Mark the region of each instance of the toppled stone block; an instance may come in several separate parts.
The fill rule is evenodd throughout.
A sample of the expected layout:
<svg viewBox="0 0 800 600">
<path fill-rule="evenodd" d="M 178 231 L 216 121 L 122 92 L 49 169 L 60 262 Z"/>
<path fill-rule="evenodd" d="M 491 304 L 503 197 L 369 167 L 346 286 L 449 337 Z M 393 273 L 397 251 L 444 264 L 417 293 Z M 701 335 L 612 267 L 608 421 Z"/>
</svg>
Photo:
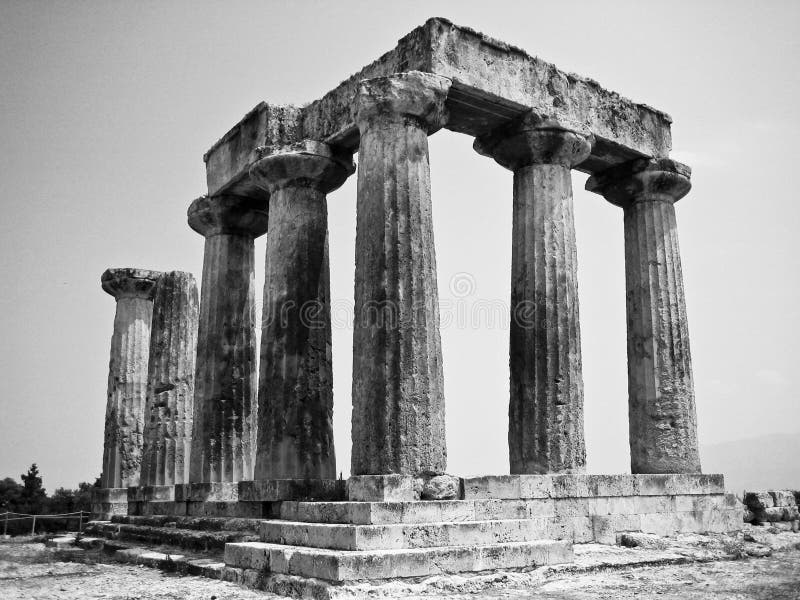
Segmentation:
<svg viewBox="0 0 800 600">
<path fill-rule="evenodd" d="M 596 543 L 608 545 L 615 545 L 617 542 L 616 530 L 614 518 L 610 516 L 594 516 L 591 518 L 593 538 Z"/>
<path fill-rule="evenodd" d="M 745 492 L 744 497 L 744 504 L 752 510 L 765 509 L 770 508 L 775 506 L 774 498 L 769 492 Z"/>
<path fill-rule="evenodd" d="M 756 521 L 761 523 L 770 522 L 770 523 L 784 520 L 784 507 L 769 507 L 755 510 Z"/>
<path fill-rule="evenodd" d="M 768 492 L 773 499 L 776 507 L 792 506 L 796 507 L 797 503 L 793 492 L 789 490 L 777 490 Z"/>
<path fill-rule="evenodd" d="M 797 506 L 783 506 L 783 521 L 792 521 L 800 519 L 800 511 Z"/>
<path fill-rule="evenodd" d="M 651 534 L 636 532 L 619 533 L 618 540 L 618 544 L 625 547 L 636 547 L 652 549 L 663 549 L 667 547 L 667 543 L 662 537 Z"/>
<path fill-rule="evenodd" d="M 460 478 L 449 475 L 438 475 L 424 481 L 421 492 L 421 498 L 424 500 L 450 500 L 460 498 Z"/>
</svg>

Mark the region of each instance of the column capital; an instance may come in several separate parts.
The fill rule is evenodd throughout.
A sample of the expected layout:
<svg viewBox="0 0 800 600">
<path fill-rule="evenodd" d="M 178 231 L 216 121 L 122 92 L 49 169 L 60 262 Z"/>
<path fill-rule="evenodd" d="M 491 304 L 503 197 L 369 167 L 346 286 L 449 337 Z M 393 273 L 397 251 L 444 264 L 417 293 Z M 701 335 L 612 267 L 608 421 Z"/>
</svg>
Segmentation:
<svg viewBox="0 0 800 600">
<path fill-rule="evenodd" d="M 610 168 L 589 178 L 584 189 L 603 195 L 610 203 L 624 207 L 636 202 L 651 201 L 662 201 L 673 203 L 684 197 L 691 188 L 691 167 L 667 158 L 651 159 L 642 158 L 627 162 Z"/>
<path fill-rule="evenodd" d="M 249 174 L 254 183 L 271 194 L 280 189 L 291 187 L 305 187 L 314 189 L 326 194 L 340 187 L 355 170 L 352 155 L 346 152 L 337 152 L 327 144 L 311 140 L 305 140 L 298 145 L 283 149 L 260 159 L 250 167 Z"/>
<path fill-rule="evenodd" d="M 193 201 L 189 207 L 187 214 L 189 226 L 195 231 L 206 237 L 222 234 L 230 234 L 247 235 L 255 238 L 267 232 L 268 222 L 267 204 L 265 200 L 231 195 L 220 195 L 218 196 L 203 196 Z"/>
<path fill-rule="evenodd" d="M 482 136 L 476 138 L 473 147 L 478 153 L 492 158 L 499 164 L 507 169 L 514 170 L 534 164 L 543 164 L 560 165 L 571 168 L 584 161 L 590 155 L 595 137 L 590 133 L 584 133 L 566 127 L 554 120 L 543 118 L 529 112 L 521 117 Z"/>
<path fill-rule="evenodd" d="M 412 122 L 432 133 L 441 128 L 447 120 L 445 101 L 452 82 L 449 78 L 429 73 L 413 71 L 405 73 L 399 73 L 389 76 L 363 80 L 359 84 L 353 107 L 354 117 L 359 129 L 362 133 L 374 123 L 383 121 L 396 122 Z"/>
<path fill-rule="evenodd" d="M 108 268 L 101 276 L 101 288 L 118 300 L 122 298 L 140 298 L 152 300 L 157 282 L 162 273 L 158 271 L 128 267 L 130 268 Z"/>
</svg>

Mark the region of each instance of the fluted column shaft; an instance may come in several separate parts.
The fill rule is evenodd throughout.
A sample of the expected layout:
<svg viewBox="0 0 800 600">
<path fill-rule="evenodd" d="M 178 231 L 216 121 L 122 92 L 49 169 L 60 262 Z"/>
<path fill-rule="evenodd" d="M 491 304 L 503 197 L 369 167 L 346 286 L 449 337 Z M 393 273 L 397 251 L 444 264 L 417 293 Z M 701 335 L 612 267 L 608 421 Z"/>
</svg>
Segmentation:
<svg viewBox="0 0 800 600">
<path fill-rule="evenodd" d="M 153 306 L 153 290 L 160 273 L 153 271 L 129 268 L 106 270 L 100 279 L 104 290 L 116 298 L 116 309 L 110 353 L 103 461 L 101 484 L 103 488 L 119 488 L 139 485 L 142 452 L 150 337 Z"/>
<path fill-rule="evenodd" d="M 252 479 L 255 436 L 254 420 L 257 411 L 256 330 L 254 266 L 254 238 L 267 230 L 267 216 L 265 202 L 234 196 L 218 196 L 198 198 L 189 208 L 189 225 L 206 237 L 204 256 L 197 348 L 193 434 L 190 467 L 190 482 L 233 482 Z"/>
<path fill-rule="evenodd" d="M 305 142 L 305 148 L 276 154 L 263 158 L 251 168 L 250 174 L 256 184 L 269 191 L 269 232 L 267 239 L 261 347 L 258 413 L 258 438 L 255 465 L 255 479 L 336 479 L 336 465 L 332 422 L 333 406 L 329 262 L 326 194 L 339 187 L 354 170 L 351 156 L 337 157 L 325 143 Z"/>
<path fill-rule="evenodd" d="M 194 277 L 189 273 L 174 271 L 160 276 L 155 288 L 150 345 L 149 371 L 145 417 L 143 454 L 140 485 L 167 485 L 188 483 L 192 433 L 196 347 L 198 320 L 198 294 Z"/>
<path fill-rule="evenodd" d="M 356 119 L 361 135 L 359 154 L 356 249 L 354 347 L 353 374 L 352 475 L 425 472 L 443 473 L 446 467 L 445 414 L 435 255 L 431 206 L 429 162 L 427 136 L 444 122 L 444 102 L 451 81 L 434 75 L 413 72 L 361 82 L 356 99 Z"/>
<path fill-rule="evenodd" d="M 690 168 L 667 159 L 637 161 L 590 178 L 586 188 L 601 193 L 611 202 L 623 207 L 624 214 L 629 412 L 631 467 L 633 473 L 685 473 L 700 472 L 695 401 L 684 290 L 674 206 L 690 189 Z"/>
<path fill-rule="evenodd" d="M 475 148 L 514 172 L 510 341 L 510 396 L 508 437 L 511 473 L 570 473 L 585 471 L 584 410 L 577 272 L 577 257 L 573 211 L 571 168 L 585 159 L 591 150 L 591 138 L 528 115 L 523 119 L 477 140 Z"/>
</svg>

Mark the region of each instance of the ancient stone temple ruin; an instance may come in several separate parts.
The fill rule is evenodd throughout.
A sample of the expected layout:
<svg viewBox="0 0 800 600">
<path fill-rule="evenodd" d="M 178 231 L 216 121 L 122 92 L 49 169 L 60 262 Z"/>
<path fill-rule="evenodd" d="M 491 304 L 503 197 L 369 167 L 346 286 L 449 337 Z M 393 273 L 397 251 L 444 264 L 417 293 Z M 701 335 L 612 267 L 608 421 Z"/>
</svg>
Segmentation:
<svg viewBox="0 0 800 600">
<path fill-rule="evenodd" d="M 442 19 L 432 19 L 397 42 L 397 47 L 305 107 L 258 104 L 205 154 L 208 193 L 190 204 L 187 224 L 206 239 L 200 295 L 190 274 L 113 268 L 102 275 L 103 288 L 117 299 L 110 367 L 102 490 L 96 497 L 96 512 L 118 524 L 175 522 L 179 530 L 201 516 L 225 530 L 227 519 L 249 520 L 259 541 L 232 541 L 225 546 L 225 565 L 270 582 L 289 575 L 336 584 L 349 581 L 516 568 L 571 561 L 574 542 L 613 543 L 618 532 L 730 531 L 741 525 L 741 507 L 724 491 L 723 476 L 700 474 L 693 380 L 674 204 L 690 191 L 690 168 L 670 159 L 670 117 L 494 39 Z M 447 473 L 445 406 L 427 137 L 443 128 L 475 137 L 474 149 L 513 173 L 509 422 L 510 474 L 460 478 Z M 623 475 L 585 475 L 584 400 L 571 171 L 590 173 L 586 187 L 622 209 L 624 219 L 631 472 Z M 329 268 L 326 196 L 357 172 L 351 477 L 338 481 L 334 448 Z M 254 240 L 266 235 L 266 273 L 262 315 L 255 314 Z"/>
</svg>

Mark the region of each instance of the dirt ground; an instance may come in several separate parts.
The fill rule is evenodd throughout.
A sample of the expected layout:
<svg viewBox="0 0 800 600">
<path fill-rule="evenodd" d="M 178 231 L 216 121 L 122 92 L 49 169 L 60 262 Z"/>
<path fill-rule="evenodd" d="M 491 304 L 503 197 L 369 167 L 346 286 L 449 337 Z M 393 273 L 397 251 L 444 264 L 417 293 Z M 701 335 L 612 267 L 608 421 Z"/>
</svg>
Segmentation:
<svg viewBox="0 0 800 600">
<path fill-rule="evenodd" d="M 501 586 L 469 592 L 440 590 L 417 593 L 410 589 L 395 597 L 451 600 L 485 598 L 509 600 L 524 598 L 539 598 L 552 600 L 625 599 L 723 599 L 800 600 L 800 549 L 792 548 L 776 552 L 767 557 L 653 566 L 613 566 L 614 560 L 603 560 L 607 567 L 576 574 L 568 569 L 552 574 L 540 581 L 515 580 L 513 574 Z M 279 598 L 273 594 L 245 589 L 234 584 L 204 578 L 169 574 L 150 568 L 125 564 L 104 564 L 88 562 L 72 562 L 40 543 L 28 542 L 0 543 L 0 598 L 7 600 L 47 599 L 68 600 L 91 598 L 111 600 L 195 600 L 260 599 Z M 596 551 L 595 556 L 586 554 L 582 560 L 597 560 Z M 609 549 L 623 556 L 632 551 Z"/>
</svg>

